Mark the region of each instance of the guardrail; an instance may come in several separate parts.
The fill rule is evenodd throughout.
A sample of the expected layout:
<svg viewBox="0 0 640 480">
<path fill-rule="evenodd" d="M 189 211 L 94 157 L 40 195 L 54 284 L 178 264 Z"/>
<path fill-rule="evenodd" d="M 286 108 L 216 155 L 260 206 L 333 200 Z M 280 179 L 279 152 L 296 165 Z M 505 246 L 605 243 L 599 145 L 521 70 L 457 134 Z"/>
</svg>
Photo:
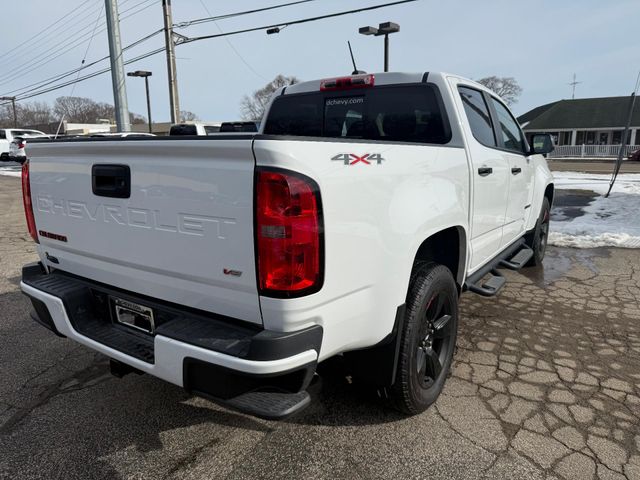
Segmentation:
<svg viewBox="0 0 640 480">
<path fill-rule="evenodd" d="M 561 146 L 555 146 L 554 151 L 549 154 L 547 158 L 583 158 L 587 157 L 604 158 L 617 158 L 620 149 L 620 145 L 563 145 Z M 623 157 L 626 158 L 630 153 L 640 149 L 640 145 L 625 145 Z"/>
</svg>

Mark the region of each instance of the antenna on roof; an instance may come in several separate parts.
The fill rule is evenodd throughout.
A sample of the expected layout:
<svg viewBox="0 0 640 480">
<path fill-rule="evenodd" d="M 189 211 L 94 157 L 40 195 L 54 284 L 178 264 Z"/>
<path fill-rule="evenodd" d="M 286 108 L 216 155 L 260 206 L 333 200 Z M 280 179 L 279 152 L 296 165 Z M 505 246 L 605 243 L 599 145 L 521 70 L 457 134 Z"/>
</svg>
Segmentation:
<svg viewBox="0 0 640 480">
<path fill-rule="evenodd" d="M 572 100 L 575 99 L 575 91 L 576 85 L 583 83 L 584 82 L 580 82 L 576 81 L 576 75 L 574 72 L 573 77 L 573 81 L 567 84 L 571 86 L 572 86 Z"/>
<path fill-rule="evenodd" d="M 353 69 L 354 69 L 352 73 L 354 75 L 367 73 L 364 71 L 358 70 L 356 65 L 352 49 L 350 43 L 350 41 L 347 41 L 348 45 L 352 63 L 353 65 Z"/>
</svg>

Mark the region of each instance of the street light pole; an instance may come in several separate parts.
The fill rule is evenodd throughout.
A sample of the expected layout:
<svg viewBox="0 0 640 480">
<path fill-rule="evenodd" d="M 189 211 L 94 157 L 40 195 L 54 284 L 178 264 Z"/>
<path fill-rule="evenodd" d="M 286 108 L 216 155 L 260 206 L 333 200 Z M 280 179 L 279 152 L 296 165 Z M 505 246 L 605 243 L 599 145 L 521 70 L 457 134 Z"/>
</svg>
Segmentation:
<svg viewBox="0 0 640 480">
<path fill-rule="evenodd" d="M 362 27 L 359 29 L 359 33 L 365 35 L 380 36 L 384 35 L 384 72 L 389 72 L 389 35 L 400 31 L 400 27 L 398 24 L 391 22 L 385 22 L 379 24 L 378 28 L 370 26 Z"/>
<path fill-rule="evenodd" d="M 384 72 L 388 72 L 389 70 L 389 35 L 385 33 L 384 38 Z"/>
<path fill-rule="evenodd" d="M 146 98 L 147 102 L 148 120 L 148 125 L 149 133 L 152 133 L 152 121 L 151 114 L 150 97 L 148 80 L 148 76 L 144 77 L 145 82 Z"/>
<path fill-rule="evenodd" d="M 153 133 L 152 130 L 152 123 L 151 114 L 150 97 L 149 88 L 148 77 L 152 76 L 152 72 L 138 70 L 133 72 L 127 72 L 127 76 L 132 77 L 140 77 L 144 78 L 145 84 L 148 118 L 148 127 L 149 133 Z"/>
</svg>

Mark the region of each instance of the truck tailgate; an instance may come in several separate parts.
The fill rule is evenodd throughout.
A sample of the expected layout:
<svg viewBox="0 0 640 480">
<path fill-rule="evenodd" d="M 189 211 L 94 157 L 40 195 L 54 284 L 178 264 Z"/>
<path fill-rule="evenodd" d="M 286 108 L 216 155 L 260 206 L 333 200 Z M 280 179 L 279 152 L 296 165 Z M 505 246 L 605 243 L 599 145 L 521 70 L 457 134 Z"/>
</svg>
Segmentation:
<svg viewBox="0 0 640 480">
<path fill-rule="evenodd" d="M 31 187 L 36 225 L 39 232 L 41 258 L 51 267 L 136 293 L 258 324 L 262 324 L 256 282 L 253 240 L 253 185 L 254 163 L 251 138 L 241 137 L 233 139 L 170 140 L 72 142 L 31 144 L 29 148 Z M 120 175 L 126 177 L 127 168 L 130 173 L 130 195 L 126 198 L 126 188 L 110 192 L 111 175 L 118 186 Z"/>
</svg>

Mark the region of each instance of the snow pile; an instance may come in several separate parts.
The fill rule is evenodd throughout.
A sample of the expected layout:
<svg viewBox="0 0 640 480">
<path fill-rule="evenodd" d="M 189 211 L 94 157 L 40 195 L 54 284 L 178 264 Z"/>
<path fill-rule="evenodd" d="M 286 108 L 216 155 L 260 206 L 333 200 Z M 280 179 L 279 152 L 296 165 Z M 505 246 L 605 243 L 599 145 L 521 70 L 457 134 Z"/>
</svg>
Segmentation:
<svg viewBox="0 0 640 480">
<path fill-rule="evenodd" d="M 579 248 L 611 247 L 640 248 L 640 174 L 619 174 L 609 199 L 604 197 L 609 187 L 610 175 L 569 172 L 554 172 L 555 189 L 571 189 L 592 191 L 597 194 L 594 200 L 582 209 L 583 215 L 564 221 L 552 221 L 550 225 L 549 244 Z"/>
<path fill-rule="evenodd" d="M 0 162 L 0 175 L 20 177 L 21 175 L 21 167 L 19 166 L 3 166 Z"/>
</svg>

